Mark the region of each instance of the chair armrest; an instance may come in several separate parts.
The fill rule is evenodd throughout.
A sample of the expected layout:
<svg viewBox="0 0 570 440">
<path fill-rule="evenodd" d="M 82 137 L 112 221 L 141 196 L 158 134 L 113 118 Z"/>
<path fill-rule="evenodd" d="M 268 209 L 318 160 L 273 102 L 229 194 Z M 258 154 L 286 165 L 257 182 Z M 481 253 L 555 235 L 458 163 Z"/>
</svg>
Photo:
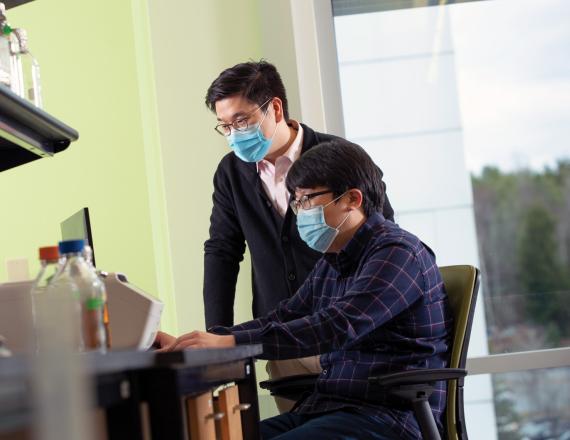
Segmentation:
<svg viewBox="0 0 570 440">
<path fill-rule="evenodd" d="M 311 392 L 314 388 L 319 374 L 306 374 L 304 375 L 299 375 L 287 376 L 279 379 L 263 381 L 259 384 L 261 388 L 269 390 L 271 395 L 285 398 L 297 401 L 305 392 Z"/>
<path fill-rule="evenodd" d="M 314 386 L 315 383 L 319 375 L 317 374 L 303 374 L 301 375 L 296 375 L 288 376 L 273 380 L 269 380 L 260 382 L 260 387 L 271 391 L 272 389 L 286 387 L 299 387 Z"/>
<path fill-rule="evenodd" d="M 379 385 L 383 387 L 389 387 L 403 385 L 407 385 L 422 384 L 444 380 L 446 381 L 463 378 L 467 375 L 467 370 L 463 369 L 445 368 L 440 368 L 436 369 L 422 369 L 410 370 L 379 376 L 372 376 L 368 378 L 369 383 Z"/>
</svg>

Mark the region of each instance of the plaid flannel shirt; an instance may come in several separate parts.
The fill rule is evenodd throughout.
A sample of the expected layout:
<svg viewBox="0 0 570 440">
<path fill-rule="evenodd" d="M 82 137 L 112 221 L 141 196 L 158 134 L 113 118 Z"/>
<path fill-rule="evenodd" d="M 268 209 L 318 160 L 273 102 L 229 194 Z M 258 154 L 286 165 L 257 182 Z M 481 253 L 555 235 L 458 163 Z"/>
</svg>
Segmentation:
<svg viewBox="0 0 570 440">
<path fill-rule="evenodd" d="M 431 250 L 416 237 L 375 213 L 360 228 L 343 250 L 337 254 L 326 254 L 318 262 L 305 282 L 293 297 L 280 303 L 278 308 L 264 317 L 231 327 L 215 327 L 209 330 L 215 333 L 234 334 L 237 344 L 263 344 L 263 359 L 288 359 L 320 354 L 320 362 L 323 369 L 313 392 L 297 404 L 294 411 L 300 413 L 324 413 L 343 408 L 349 408 L 379 417 L 389 424 L 401 438 L 422 438 L 417 423 L 410 408 L 391 398 L 373 396 L 367 380 L 368 376 L 385 374 L 410 369 L 447 367 L 451 337 L 452 320 L 442 279 Z M 446 384 L 440 381 L 430 399 L 438 427 L 442 430 L 442 417 L 446 402 Z"/>
</svg>

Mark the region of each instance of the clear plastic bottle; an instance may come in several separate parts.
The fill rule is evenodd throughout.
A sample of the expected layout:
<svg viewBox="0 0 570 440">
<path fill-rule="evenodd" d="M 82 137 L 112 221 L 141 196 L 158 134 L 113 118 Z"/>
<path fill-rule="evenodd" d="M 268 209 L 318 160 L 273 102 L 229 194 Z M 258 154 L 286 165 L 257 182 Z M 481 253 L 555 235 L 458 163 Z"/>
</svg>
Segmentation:
<svg viewBox="0 0 570 440">
<path fill-rule="evenodd" d="M 29 51 L 28 40 L 28 36 L 26 30 L 21 28 L 13 28 L 8 24 L 5 5 L 0 1 L 0 83 L 10 87 L 13 92 L 40 108 L 43 108 L 39 63 Z"/>
<path fill-rule="evenodd" d="M 26 30 L 21 28 L 16 28 L 12 31 L 17 41 L 17 53 L 14 54 L 15 64 L 15 70 L 17 73 L 17 78 L 12 87 L 15 92 L 32 103 L 37 107 L 41 108 L 43 107 L 41 87 L 40 71 L 40 67 L 38 62 L 30 52 L 28 44 L 28 36 Z"/>
<path fill-rule="evenodd" d="M 81 348 L 85 350 L 97 350 L 103 352 L 107 351 L 107 343 L 104 322 L 104 312 L 106 301 L 106 293 L 104 284 L 99 278 L 94 270 L 86 261 L 83 255 L 84 245 L 84 240 L 67 240 L 59 243 L 59 253 L 65 256 L 65 262 L 52 282 L 48 290 L 58 293 L 74 295 L 80 305 Z"/>
<path fill-rule="evenodd" d="M 34 339 L 31 345 L 36 352 L 39 348 L 37 334 L 38 330 L 38 311 L 42 306 L 37 302 L 42 301 L 48 286 L 59 270 L 63 259 L 60 260 L 59 251 L 57 246 L 48 246 L 39 248 L 39 256 L 41 268 L 32 285 L 31 292 L 32 318 L 32 323 L 33 327 L 30 333 L 31 337 Z"/>
<path fill-rule="evenodd" d="M 60 254 L 67 252 L 74 257 L 64 261 L 56 275 L 49 281 L 44 293 L 36 295 L 37 303 L 37 352 L 30 366 L 30 391 L 32 399 L 33 439 L 90 439 L 93 429 L 89 423 L 91 419 L 88 415 L 89 404 L 93 401 L 90 384 L 86 380 L 85 356 L 77 356 L 78 349 L 84 349 L 81 334 L 81 312 L 80 293 L 78 278 L 87 268 L 85 261 L 73 261 L 80 253 L 83 247 L 83 242 L 70 246 L 60 247 Z"/>
<path fill-rule="evenodd" d="M 60 267 L 60 258 L 59 251 L 57 246 L 47 246 L 39 248 L 39 256 L 41 267 L 39 272 L 34 281 L 32 288 L 32 293 L 39 294 L 44 293 L 48 285 L 57 273 Z"/>
</svg>

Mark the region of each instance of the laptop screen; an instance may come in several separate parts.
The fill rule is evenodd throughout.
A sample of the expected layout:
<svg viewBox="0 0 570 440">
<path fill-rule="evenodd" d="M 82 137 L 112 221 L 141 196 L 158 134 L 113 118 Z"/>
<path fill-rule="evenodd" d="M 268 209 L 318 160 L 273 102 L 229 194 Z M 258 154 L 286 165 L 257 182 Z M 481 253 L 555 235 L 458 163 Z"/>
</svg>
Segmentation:
<svg viewBox="0 0 570 440">
<path fill-rule="evenodd" d="M 86 241 L 84 242 L 92 248 L 92 263 L 96 268 L 95 253 L 92 234 L 89 213 L 89 209 L 85 207 L 63 221 L 61 223 L 61 232 L 63 240 L 82 239 Z"/>
</svg>

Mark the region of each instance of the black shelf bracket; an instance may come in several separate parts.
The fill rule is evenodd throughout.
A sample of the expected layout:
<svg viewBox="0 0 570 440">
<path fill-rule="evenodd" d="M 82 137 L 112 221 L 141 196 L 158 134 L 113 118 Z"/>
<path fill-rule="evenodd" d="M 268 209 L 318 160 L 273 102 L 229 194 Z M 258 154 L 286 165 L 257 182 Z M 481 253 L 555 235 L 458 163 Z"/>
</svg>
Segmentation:
<svg viewBox="0 0 570 440">
<path fill-rule="evenodd" d="M 66 149 L 72 141 L 78 140 L 79 135 L 77 131 L 13 93 L 8 87 L 0 84 L 0 172 L 43 157 L 49 157 Z"/>
</svg>

